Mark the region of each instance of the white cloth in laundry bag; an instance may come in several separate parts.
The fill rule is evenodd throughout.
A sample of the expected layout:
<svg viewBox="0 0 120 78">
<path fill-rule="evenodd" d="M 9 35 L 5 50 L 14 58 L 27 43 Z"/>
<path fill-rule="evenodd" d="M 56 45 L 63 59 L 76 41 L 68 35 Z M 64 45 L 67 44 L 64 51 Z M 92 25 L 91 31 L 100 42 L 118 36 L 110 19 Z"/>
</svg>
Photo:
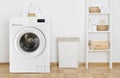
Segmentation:
<svg viewBox="0 0 120 78">
<path fill-rule="evenodd" d="M 40 9 L 40 5 L 36 3 L 30 3 L 25 10 L 25 12 L 21 15 L 24 17 L 40 17 L 40 18 L 44 17 Z"/>
</svg>

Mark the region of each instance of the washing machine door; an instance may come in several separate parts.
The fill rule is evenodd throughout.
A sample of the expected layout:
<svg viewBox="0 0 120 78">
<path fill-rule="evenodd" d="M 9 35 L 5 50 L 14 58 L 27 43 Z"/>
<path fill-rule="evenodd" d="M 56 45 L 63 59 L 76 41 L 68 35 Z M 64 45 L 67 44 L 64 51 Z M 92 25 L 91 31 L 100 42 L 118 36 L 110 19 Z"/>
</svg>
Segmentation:
<svg viewBox="0 0 120 78">
<path fill-rule="evenodd" d="M 26 57 L 35 57 L 39 56 L 44 52 L 46 45 L 46 39 L 44 33 L 40 30 L 36 28 L 30 27 L 29 28 L 25 28 L 21 29 L 22 30 L 18 32 L 15 39 L 15 44 L 16 48 L 18 51 L 19 52 Z"/>
</svg>

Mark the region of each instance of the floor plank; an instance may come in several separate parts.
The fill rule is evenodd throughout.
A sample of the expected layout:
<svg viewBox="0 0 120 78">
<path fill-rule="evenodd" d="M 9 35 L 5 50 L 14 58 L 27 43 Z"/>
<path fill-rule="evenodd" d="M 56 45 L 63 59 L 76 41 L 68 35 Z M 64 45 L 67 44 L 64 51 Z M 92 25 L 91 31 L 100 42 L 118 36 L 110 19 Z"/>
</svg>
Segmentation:
<svg viewBox="0 0 120 78">
<path fill-rule="evenodd" d="M 74 69 L 60 68 L 56 65 L 52 65 L 51 68 L 51 72 L 47 74 L 42 73 L 38 74 L 34 74 L 36 73 L 32 74 L 27 73 L 21 74 L 10 74 L 9 71 L 9 65 L 7 64 L 0 64 L 0 78 L 120 78 L 120 67 L 119 63 L 117 66 L 117 64 L 113 65 L 113 69 L 110 70 L 107 65 L 99 66 L 101 65 L 92 66 L 91 65 L 87 71 L 85 68 L 85 66 L 81 65 L 78 67 L 80 68 Z"/>
</svg>

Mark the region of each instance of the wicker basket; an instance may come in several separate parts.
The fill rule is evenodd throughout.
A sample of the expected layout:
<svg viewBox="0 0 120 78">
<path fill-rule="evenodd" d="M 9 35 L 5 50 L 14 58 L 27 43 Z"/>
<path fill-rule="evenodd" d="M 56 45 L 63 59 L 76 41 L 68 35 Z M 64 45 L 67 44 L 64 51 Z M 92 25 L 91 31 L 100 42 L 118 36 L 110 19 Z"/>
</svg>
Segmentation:
<svg viewBox="0 0 120 78">
<path fill-rule="evenodd" d="M 89 9 L 89 13 L 100 13 L 101 11 L 99 7 L 90 7 Z"/>
<path fill-rule="evenodd" d="M 109 49 L 109 41 L 90 41 L 89 45 L 89 49 L 94 50 L 105 50 Z"/>
<path fill-rule="evenodd" d="M 97 31 L 108 31 L 108 25 L 97 25 Z"/>
</svg>

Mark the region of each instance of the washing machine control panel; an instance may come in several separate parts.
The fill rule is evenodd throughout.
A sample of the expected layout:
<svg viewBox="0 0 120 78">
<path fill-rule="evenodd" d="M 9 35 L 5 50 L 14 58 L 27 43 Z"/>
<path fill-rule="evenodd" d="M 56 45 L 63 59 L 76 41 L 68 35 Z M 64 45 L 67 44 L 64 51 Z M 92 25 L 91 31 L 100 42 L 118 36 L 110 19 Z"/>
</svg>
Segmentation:
<svg viewBox="0 0 120 78">
<path fill-rule="evenodd" d="M 37 23 L 45 23 L 45 19 L 37 19 Z"/>
</svg>

